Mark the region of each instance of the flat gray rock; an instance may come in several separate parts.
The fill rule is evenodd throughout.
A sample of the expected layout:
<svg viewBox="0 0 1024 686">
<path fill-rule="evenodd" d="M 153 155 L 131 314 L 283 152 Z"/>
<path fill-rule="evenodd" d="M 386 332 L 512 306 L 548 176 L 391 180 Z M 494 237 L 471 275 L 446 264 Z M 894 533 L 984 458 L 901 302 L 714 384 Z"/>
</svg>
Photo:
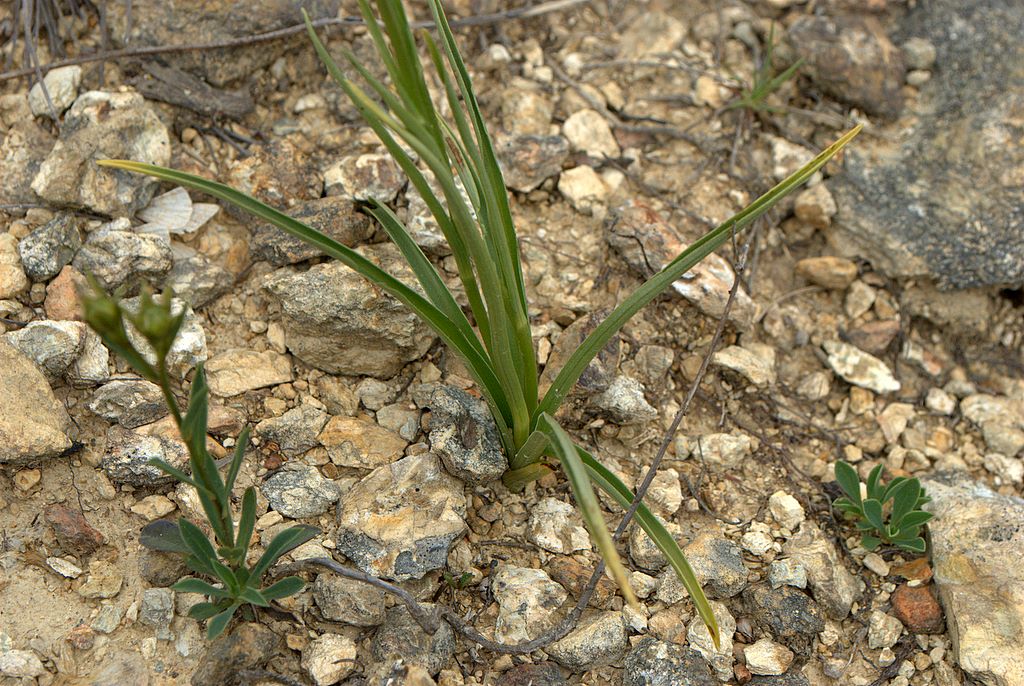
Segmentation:
<svg viewBox="0 0 1024 686">
<path fill-rule="evenodd" d="M 938 49 L 932 79 L 922 86 L 913 122 L 901 122 L 899 132 L 873 139 L 862 136 L 846 151 L 843 171 L 828 182 L 838 205 L 834 243 L 846 253 L 867 258 L 873 266 L 894 277 L 930 277 L 947 289 L 992 286 L 1018 287 L 1024 283 L 1024 148 L 1019 143 L 1019 122 L 1024 112 L 1024 5 L 1017 0 L 982 0 L 966 3 L 955 0 L 936 0 L 920 4 L 903 19 L 899 43 L 911 38 L 926 38 Z"/>
<path fill-rule="evenodd" d="M 286 517 L 297 519 L 317 516 L 327 511 L 337 500 L 339 495 L 337 487 L 334 482 L 324 477 L 316 467 L 297 464 L 287 466 L 263 482 L 260 489 L 273 509 Z"/>
<path fill-rule="evenodd" d="M 312 366 L 334 374 L 365 375 L 386 378 L 394 376 L 403 365 L 422 356 L 436 339 L 433 331 L 408 308 L 341 263 L 334 261 L 316 265 L 300 274 L 287 268 L 271 273 L 264 284 L 264 290 L 280 305 L 287 348 L 297 357 Z M 416 282 L 413 274 L 392 243 L 359 248 L 359 252 L 407 284 Z"/>
<path fill-rule="evenodd" d="M 80 217 L 66 213 L 60 213 L 47 223 L 37 228 L 19 242 L 18 250 L 25 273 L 35 282 L 46 282 L 56 276 L 65 265 L 69 264 L 82 243 L 81 228 L 84 222 Z"/>
<path fill-rule="evenodd" d="M 499 479 L 508 467 L 508 461 L 501 449 L 497 428 L 484 402 L 471 396 L 460 389 L 448 386 L 438 386 L 428 402 L 431 412 L 430 438 L 432 450 L 440 456 L 448 471 L 459 478 L 471 483 L 485 483 Z"/>
</svg>

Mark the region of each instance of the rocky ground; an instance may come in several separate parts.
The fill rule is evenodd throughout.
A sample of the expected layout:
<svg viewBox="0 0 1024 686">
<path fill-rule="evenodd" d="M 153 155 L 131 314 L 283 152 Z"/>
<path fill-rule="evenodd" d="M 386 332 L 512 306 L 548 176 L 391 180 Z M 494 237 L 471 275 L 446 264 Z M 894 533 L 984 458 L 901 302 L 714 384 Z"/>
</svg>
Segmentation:
<svg viewBox="0 0 1024 686">
<path fill-rule="evenodd" d="M 310 574 L 308 587 L 212 645 L 187 611 L 200 598 L 168 589 L 186 571 L 178 559 L 140 548 L 139 529 L 159 517 L 202 519 L 193 493 L 145 465 L 154 456 L 179 464 L 187 459 L 155 386 L 134 377 L 80 321 L 75 289 L 87 272 L 131 297 L 142 282 L 172 286 L 189 314 L 172 358 L 185 393 L 193 365 L 206 359 L 214 399 L 209 445 L 224 456 L 247 423 L 256 438 L 238 482 L 259 487 L 259 541 L 297 520 L 324 532 L 289 557 L 328 556 L 401 584 L 422 601 L 450 606 L 488 637 L 511 644 L 539 636 L 569 610 L 597 559 L 561 475 L 510 494 L 497 479 L 506 465 L 466 373 L 424 325 L 356 275 L 268 226 L 141 178 L 99 171 L 91 161 L 115 156 L 170 165 L 229 182 L 306 219 L 401 276 L 411 275 L 354 201 L 371 196 L 393 203 L 449 280 L 454 266 L 422 203 L 325 75 L 303 38 L 70 67 L 47 74 L 48 95 L 18 79 L 0 85 L 0 582 L 0 684 L 185 684 L 245 683 L 713 686 L 1024 684 L 1024 602 L 1019 565 L 1024 532 L 1024 242 L 1023 233 L 1024 10 L 1015 0 L 902 1 L 594 2 L 536 18 L 502 21 L 460 33 L 486 116 L 497 138 L 520 234 L 538 354 L 549 375 L 600 316 L 698 234 L 726 218 L 856 122 L 867 126 L 848 153 L 759 225 L 719 351 L 647 500 L 678 537 L 714 605 L 723 644 L 717 651 L 680 585 L 646 536 L 634 527 L 622 545 L 642 611 L 627 608 L 608 579 L 601 583 L 578 629 L 553 645 L 523 656 L 497 656 L 443 629 L 428 637 L 390 595 L 327 573 Z M 566 424 L 630 485 L 642 475 L 703 359 L 733 283 L 737 249 L 712 256 L 628 325 L 587 374 L 562 413 Z M 225 39 L 292 25 L 302 4 L 318 16 L 353 16 L 354 2 L 279 0 L 231 15 L 232 2 L 133 1 L 130 26 L 121 2 L 108 2 L 111 40 L 136 46 Z M 862 550 L 854 528 L 830 510 L 835 463 L 921 478 L 932 497 L 927 555 Z M 780 68 L 803 56 L 804 66 L 757 110 L 723 108 L 746 89 L 771 34 Z M 97 49 L 102 35 L 93 19 L 67 23 L 69 53 Z M 332 31 L 330 45 L 372 56 L 365 31 Z M 500 2 L 453 2 L 459 16 L 509 9 Z"/>
</svg>

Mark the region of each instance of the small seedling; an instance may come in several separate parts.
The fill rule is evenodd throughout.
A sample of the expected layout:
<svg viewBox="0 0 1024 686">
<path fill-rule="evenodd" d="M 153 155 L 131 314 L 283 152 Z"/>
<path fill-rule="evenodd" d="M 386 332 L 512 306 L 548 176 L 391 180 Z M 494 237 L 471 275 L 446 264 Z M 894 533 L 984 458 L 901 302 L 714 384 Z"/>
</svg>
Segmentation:
<svg viewBox="0 0 1024 686">
<path fill-rule="evenodd" d="M 859 133 L 858 126 L 741 211 L 701 237 L 619 304 L 570 356 L 544 394 L 539 391 L 539 368 L 531 330 L 530 307 L 509 199 L 496 154 L 465 64 L 439 0 L 428 0 L 439 41 L 424 31 L 420 41 L 435 72 L 438 98 L 443 99 L 450 116 L 444 117 L 434 100 L 406 11 L 401 0 L 377 0 L 375 14 L 368 0 L 358 0 L 366 27 L 388 76 L 382 81 L 349 50 L 343 53 L 351 71 L 366 87 L 349 78 L 334 60 L 306 18 L 310 38 L 326 68 L 400 166 L 427 205 L 449 245 L 467 305 L 466 311 L 391 207 L 371 200 L 366 207 L 403 254 L 422 288 L 413 289 L 353 249 L 240 191 L 184 172 L 125 160 L 100 160 L 102 166 L 146 174 L 202 192 L 232 204 L 304 240 L 354 270 L 410 308 L 461 358 L 489 407 L 511 467 L 502 479 L 510 489 L 520 489 L 560 466 L 568 480 L 590 534 L 628 603 L 636 604 L 627 573 L 603 517 L 594 487 L 604 490 L 625 509 L 631 506 L 635 493 L 585 449 L 575 443 L 554 417 L 569 392 L 597 353 L 636 314 L 704 258 L 746 228 L 778 201 L 809 179 Z M 670 532 L 645 506 L 636 507 L 636 520 L 663 553 L 693 600 L 698 614 L 716 641 L 719 634 L 714 615 L 697 578 Z M 440 187 L 439 193 L 429 184 L 427 169 Z"/>
<path fill-rule="evenodd" d="M 453 590 L 458 591 L 463 590 L 469 586 L 473 578 L 472 574 L 468 572 L 464 572 L 457 576 L 451 572 L 445 571 L 443 574 L 443 580 L 445 584 Z"/>
<path fill-rule="evenodd" d="M 801 57 L 779 74 L 774 74 L 773 60 L 774 46 L 774 24 L 768 35 L 764 58 L 754 74 L 752 83 L 748 88 L 739 77 L 734 77 L 740 87 L 740 95 L 725 106 L 725 110 L 744 109 L 753 112 L 775 112 L 779 110 L 767 104 L 767 98 L 785 83 L 794 77 L 805 60 Z"/>
<path fill-rule="evenodd" d="M 836 480 L 846 496 L 835 499 L 833 506 L 855 521 L 857 529 L 862 532 L 861 544 L 866 550 L 873 551 L 881 545 L 891 545 L 913 552 L 924 552 L 926 548 L 925 540 L 920 535 L 922 526 L 932 518 L 932 514 L 921 510 L 921 506 L 930 501 L 917 478 L 896 477 L 883 487 L 880 481 L 882 466 L 878 465 L 871 471 L 865 484 L 861 483 L 854 468 L 841 460 L 835 467 Z"/>
<path fill-rule="evenodd" d="M 212 542 L 200 527 L 183 518 L 175 522 L 159 519 L 143 529 L 139 543 L 150 549 L 186 555 L 186 564 L 193 572 L 219 582 L 217 586 L 198 578 L 184 578 L 171 587 L 177 591 L 203 594 L 211 600 L 192 606 L 188 616 L 207 622 L 207 637 L 212 640 L 223 632 L 239 607 L 269 606 L 270 602 L 301 591 L 306 583 L 298 576 L 288 576 L 267 587 L 259 587 L 263 575 L 280 557 L 320 533 L 315 527 L 301 525 L 288 528 L 273 538 L 260 558 L 250 567 L 246 561 L 256 521 L 256 492 L 250 485 L 243 493 L 238 524 L 232 519 L 231 494 L 248 445 L 248 427 L 240 433 L 225 478 L 220 473 L 216 463 L 207 450 L 208 389 L 202 364 L 196 368 L 187 409 L 183 416 L 171 386 L 167 359 L 184 320 L 184 311 L 174 315 L 170 289 L 157 299 L 144 289 L 137 312 L 128 312 L 117 297 L 106 294 L 93 279 L 91 292 L 83 295 L 84 318 L 110 349 L 121 355 L 140 376 L 160 386 L 189 454 L 190 475 L 158 458 L 149 463 L 195 489 L 214 536 Z M 153 352 L 141 352 L 129 339 L 126 321 L 146 340 Z"/>
</svg>

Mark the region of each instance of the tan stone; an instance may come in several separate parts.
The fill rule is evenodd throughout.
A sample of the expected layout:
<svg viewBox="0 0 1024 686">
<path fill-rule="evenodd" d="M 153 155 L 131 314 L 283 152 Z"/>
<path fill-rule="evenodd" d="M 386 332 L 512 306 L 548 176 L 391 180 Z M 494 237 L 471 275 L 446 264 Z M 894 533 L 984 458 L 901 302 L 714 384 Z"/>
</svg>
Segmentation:
<svg viewBox="0 0 1024 686">
<path fill-rule="evenodd" d="M 238 395 L 247 391 L 289 382 L 293 379 L 290 359 L 286 356 L 271 351 L 257 352 L 249 350 L 235 349 L 218 354 L 211 358 L 206 365 L 208 380 L 212 393 L 222 397 Z"/>
<path fill-rule="evenodd" d="M 71 422 L 64 408 L 56 399 L 42 374 L 33 362 L 5 341 L 0 341 L 0 464 L 29 465 L 59 455 L 71 447 L 72 443 L 66 434 Z"/>
<path fill-rule="evenodd" d="M 373 469 L 395 461 L 401 457 L 408 443 L 398 435 L 366 419 L 340 416 L 335 416 L 328 422 L 319 436 L 319 440 L 326 448 L 333 463 L 342 466 Z"/>
<path fill-rule="evenodd" d="M 48 318 L 52 320 L 82 320 L 81 301 L 78 290 L 86 286 L 86 278 L 71 265 L 66 265 L 61 271 L 47 286 L 46 295 L 43 306 Z"/>
<path fill-rule="evenodd" d="M 833 256 L 810 257 L 799 261 L 796 266 L 796 273 L 813 283 L 829 289 L 843 290 L 850 286 L 857 277 L 858 271 L 856 264 L 847 259 Z"/>
<path fill-rule="evenodd" d="M 932 501 L 924 507 L 936 516 L 929 524 L 935 583 L 946 614 L 946 622 L 958 663 L 967 674 L 987 686 L 1016 686 L 1024 683 L 1024 571 L 1020 563 L 1020 552 L 1024 542 L 1024 501 L 1015 497 L 997 495 L 983 485 L 966 479 L 954 485 L 928 481 L 923 484 Z"/>
</svg>

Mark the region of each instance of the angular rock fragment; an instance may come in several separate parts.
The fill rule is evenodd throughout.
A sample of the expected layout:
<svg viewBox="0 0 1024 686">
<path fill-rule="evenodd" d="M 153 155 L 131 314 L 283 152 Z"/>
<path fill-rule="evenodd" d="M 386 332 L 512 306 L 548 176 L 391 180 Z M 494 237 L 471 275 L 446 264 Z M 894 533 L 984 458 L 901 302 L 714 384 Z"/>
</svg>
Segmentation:
<svg viewBox="0 0 1024 686">
<path fill-rule="evenodd" d="M 158 182 L 148 176 L 96 166 L 95 159 L 125 159 L 166 166 L 170 160 L 171 149 L 167 128 L 142 96 L 133 92 L 118 92 L 90 91 L 79 96 L 66 114 L 60 136 L 32 183 L 32 189 L 42 198 L 50 203 L 86 209 L 103 215 L 125 217 L 146 206 L 151 199 Z"/>
<path fill-rule="evenodd" d="M 376 469 L 350 489 L 342 498 L 338 508 L 337 549 L 364 571 L 373 575 L 401 581 L 420 578 L 429 571 L 442 568 L 446 563 L 449 549 L 465 532 L 466 503 L 461 483 L 446 473 L 435 455 L 427 453 L 408 457 Z"/>
<path fill-rule="evenodd" d="M 357 374 L 388 378 L 396 374 L 402 365 L 423 355 L 437 338 L 431 329 L 401 303 L 373 286 L 357 273 L 337 261 L 315 265 L 306 272 L 298 273 L 283 270 L 271 274 L 263 287 L 281 305 L 286 343 L 291 352 L 308 364 L 332 373 Z M 386 270 L 409 283 L 415 282 L 411 272 L 393 244 L 361 247 L 361 252 Z"/>
<path fill-rule="evenodd" d="M 67 434 L 72 424 L 63 405 L 56 400 L 45 378 L 33 362 L 9 343 L 0 338 L 0 464 L 27 465 L 38 463 L 61 454 L 73 445 Z"/>
</svg>

